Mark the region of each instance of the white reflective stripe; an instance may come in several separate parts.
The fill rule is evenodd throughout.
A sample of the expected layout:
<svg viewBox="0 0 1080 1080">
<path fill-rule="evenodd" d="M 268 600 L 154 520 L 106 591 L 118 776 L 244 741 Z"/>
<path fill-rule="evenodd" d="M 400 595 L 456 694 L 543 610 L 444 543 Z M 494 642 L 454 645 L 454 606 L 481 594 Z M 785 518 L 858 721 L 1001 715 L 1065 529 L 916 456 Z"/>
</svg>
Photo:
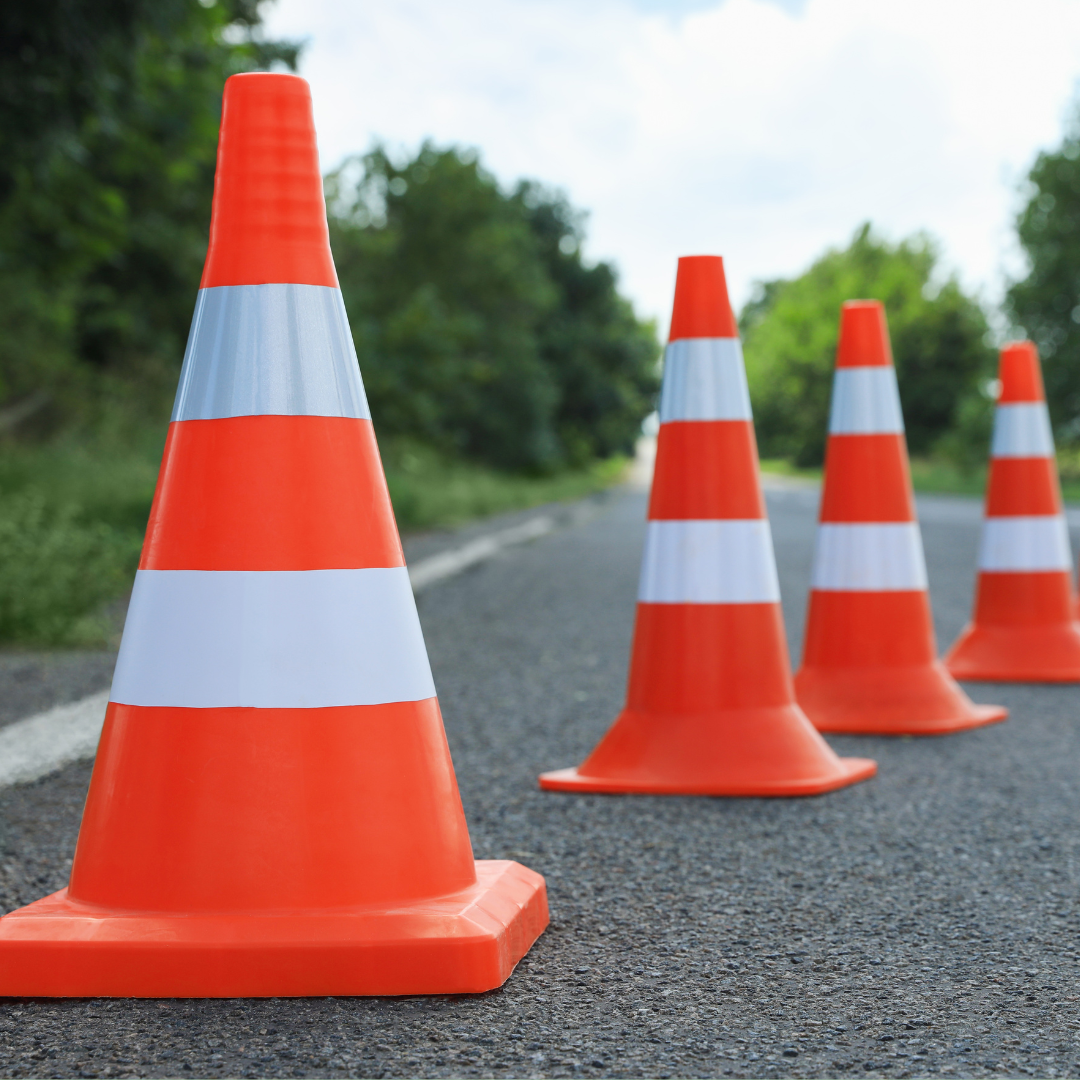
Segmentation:
<svg viewBox="0 0 1080 1080">
<path fill-rule="evenodd" d="M 660 406 L 660 421 L 751 420 L 752 414 L 741 344 L 737 338 L 678 339 L 667 346 Z"/>
<path fill-rule="evenodd" d="M 265 284 L 208 288 L 199 292 L 172 416 L 173 420 L 209 419 L 264 414 L 371 418 L 340 290 L 332 287 L 290 284 Z"/>
<path fill-rule="evenodd" d="M 904 427 L 895 370 L 892 366 L 838 367 L 834 375 L 829 426 L 829 434 L 872 434 L 903 433 Z"/>
<path fill-rule="evenodd" d="M 780 595 L 770 528 L 767 520 L 704 520 L 650 521 L 647 528 L 638 601 L 654 603 L 758 603 L 779 601 Z"/>
<path fill-rule="evenodd" d="M 995 411 L 991 456 L 1001 458 L 1053 457 L 1055 452 L 1047 408 L 1044 402 L 999 405 Z"/>
<path fill-rule="evenodd" d="M 1072 563 L 1067 526 L 1063 515 L 991 517 L 984 521 L 979 553 L 978 566 L 980 570 L 1006 572 L 1049 571 L 1071 570 Z"/>
<path fill-rule="evenodd" d="M 242 571 L 140 570 L 137 575 L 114 676 L 111 701 L 141 706 L 303 708 L 375 704 L 426 699 L 436 694 L 406 567 L 301 571 Z"/>
<path fill-rule="evenodd" d="M 819 525 L 810 586 L 817 590 L 836 591 L 902 591 L 923 590 L 927 588 L 927 576 L 920 531 L 916 522 L 904 523 L 840 524 L 828 523 Z"/>
</svg>

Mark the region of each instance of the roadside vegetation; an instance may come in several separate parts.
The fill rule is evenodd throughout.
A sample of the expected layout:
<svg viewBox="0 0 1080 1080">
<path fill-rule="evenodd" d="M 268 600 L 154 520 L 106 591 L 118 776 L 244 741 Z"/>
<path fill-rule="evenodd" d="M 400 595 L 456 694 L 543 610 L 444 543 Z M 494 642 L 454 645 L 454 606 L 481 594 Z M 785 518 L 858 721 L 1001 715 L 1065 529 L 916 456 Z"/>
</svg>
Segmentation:
<svg viewBox="0 0 1080 1080">
<path fill-rule="evenodd" d="M 297 44 L 266 39 L 261 26 L 262 0 L 128 0 L 103 6 L 91 0 L 11 0 L 0 8 L 0 284 L 0 643 L 77 644 L 101 639 L 103 623 L 94 614 L 129 586 L 138 558 L 206 246 L 223 82 L 236 71 L 296 67 Z M 472 150 L 426 144 L 407 157 L 375 147 L 326 178 L 332 244 L 400 528 L 429 528 L 592 492 L 617 480 L 659 388 L 656 327 L 637 318 L 609 266 L 582 260 L 585 215 L 535 180 L 502 189 Z"/>
<path fill-rule="evenodd" d="M 222 85 L 236 71 L 295 68 L 300 45 L 265 38 L 261 0 L 64 0 L 11 0 L 0 6 L 0 431 L 0 644 L 57 645 L 101 640 L 100 610 L 127 588 L 137 561 L 206 246 Z M 594 491 L 618 479 L 659 388 L 657 331 L 621 296 L 614 267 L 584 261 L 585 214 L 537 180 L 501 187 L 473 149 L 427 143 L 407 155 L 376 145 L 325 177 L 331 241 L 401 529 L 431 528 Z M 888 311 L 917 488 L 981 492 L 992 414 L 996 346 L 988 308 L 943 269 L 935 243 L 921 234 L 893 243 L 866 225 L 795 278 L 762 282 L 740 316 L 759 440 L 768 468 L 809 476 L 821 465 L 840 302 L 854 297 L 882 299 Z M 1006 319 L 1039 343 L 1067 495 L 1080 496 L 1080 134 L 1078 127 L 1033 166 L 1017 229 L 1031 272 L 1008 291 Z"/>
</svg>

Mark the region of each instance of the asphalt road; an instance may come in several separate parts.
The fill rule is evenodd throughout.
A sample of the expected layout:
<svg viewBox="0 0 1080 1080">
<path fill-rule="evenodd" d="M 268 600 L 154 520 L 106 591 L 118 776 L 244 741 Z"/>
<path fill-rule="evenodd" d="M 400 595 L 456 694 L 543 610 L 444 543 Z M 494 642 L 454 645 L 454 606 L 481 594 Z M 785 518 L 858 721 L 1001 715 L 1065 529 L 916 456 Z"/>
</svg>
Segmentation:
<svg viewBox="0 0 1080 1080">
<path fill-rule="evenodd" d="M 970 687 L 976 700 L 1006 703 L 1014 711 L 1006 724 L 941 739 L 832 738 L 839 751 L 877 757 L 879 778 L 817 799 L 771 800 L 543 795 L 534 782 L 539 771 L 579 762 L 621 706 L 643 530 L 644 495 L 623 491 L 551 536 L 514 550 L 422 594 L 420 609 L 477 856 L 516 858 L 547 875 L 553 924 L 502 989 L 479 997 L 236 1001 L 15 1001 L 0 1005 L 0 1074 L 7 1076 L 885 1076 L 1080 1075 L 1077 776 L 1080 759 L 1080 688 Z M 0 795 L 0 904 L 7 910 L 64 885 L 90 770 L 85 765 Z M 978 522 L 976 503 L 923 499 L 921 512 L 940 641 L 949 643 L 968 614 Z M 797 490 L 769 495 L 791 643 L 797 656 L 812 547 L 815 495 Z M 12 680 L 0 665 L 0 699 Z"/>
</svg>

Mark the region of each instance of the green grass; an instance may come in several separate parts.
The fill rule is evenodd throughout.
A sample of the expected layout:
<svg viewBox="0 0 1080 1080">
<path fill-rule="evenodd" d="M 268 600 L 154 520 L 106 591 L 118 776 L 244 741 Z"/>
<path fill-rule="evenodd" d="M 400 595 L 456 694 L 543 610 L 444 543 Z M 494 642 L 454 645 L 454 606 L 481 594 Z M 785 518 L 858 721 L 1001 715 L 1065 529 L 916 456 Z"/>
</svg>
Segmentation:
<svg viewBox="0 0 1080 1080">
<path fill-rule="evenodd" d="M 46 446 L 0 445 L 0 643 L 24 646 L 81 646 L 102 644 L 113 629 L 102 611 L 129 587 L 136 567 L 157 477 L 164 440 L 163 426 L 109 440 L 71 437 Z M 382 447 L 387 477 L 398 525 L 403 532 L 447 526 L 549 502 L 576 499 L 616 483 L 626 471 L 626 459 L 602 461 L 588 468 L 545 477 L 523 477 L 444 457 L 425 447 L 391 441 Z"/>
<path fill-rule="evenodd" d="M 536 477 L 508 474 L 484 466 L 445 457 L 426 447 L 408 443 L 388 443 L 381 448 L 388 485 L 399 528 L 405 532 L 452 525 L 509 511 L 553 502 L 577 499 L 610 486 L 622 479 L 628 464 L 627 458 L 618 457 L 601 461 L 583 469 Z"/>
</svg>

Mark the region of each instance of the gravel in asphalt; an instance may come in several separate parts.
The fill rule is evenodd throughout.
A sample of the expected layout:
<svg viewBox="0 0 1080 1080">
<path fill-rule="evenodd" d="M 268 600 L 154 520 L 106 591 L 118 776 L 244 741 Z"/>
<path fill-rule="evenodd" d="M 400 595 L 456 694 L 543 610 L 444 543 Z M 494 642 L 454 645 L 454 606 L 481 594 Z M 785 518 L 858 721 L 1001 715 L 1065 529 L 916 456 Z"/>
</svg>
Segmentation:
<svg viewBox="0 0 1080 1080">
<path fill-rule="evenodd" d="M 818 799 L 773 800 L 555 795 L 536 790 L 537 772 L 579 762 L 610 723 L 622 701 L 642 536 L 645 496 L 622 492 L 595 514 L 531 545 L 514 549 L 421 595 L 420 609 L 477 856 L 516 858 L 547 875 L 553 923 L 502 989 L 476 997 L 222 1001 L 12 1001 L 0 1005 L 0 1074 L 8 1076 L 1080 1076 L 1077 789 L 1080 754 L 1080 688 L 972 686 L 976 700 L 1002 702 L 1014 711 L 1006 724 L 940 739 L 831 738 L 836 749 L 878 758 L 877 779 Z M 0 794 L 0 904 L 7 910 L 64 885 L 90 770 L 82 766 Z M 923 500 L 922 515 L 940 642 L 950 642 L 969 612 L 979 508 L 954 500 Z M 796 490 L 769 496 L 790 634 L 799 637 L 812 548 L 815 495 Z"/>
</svg>

